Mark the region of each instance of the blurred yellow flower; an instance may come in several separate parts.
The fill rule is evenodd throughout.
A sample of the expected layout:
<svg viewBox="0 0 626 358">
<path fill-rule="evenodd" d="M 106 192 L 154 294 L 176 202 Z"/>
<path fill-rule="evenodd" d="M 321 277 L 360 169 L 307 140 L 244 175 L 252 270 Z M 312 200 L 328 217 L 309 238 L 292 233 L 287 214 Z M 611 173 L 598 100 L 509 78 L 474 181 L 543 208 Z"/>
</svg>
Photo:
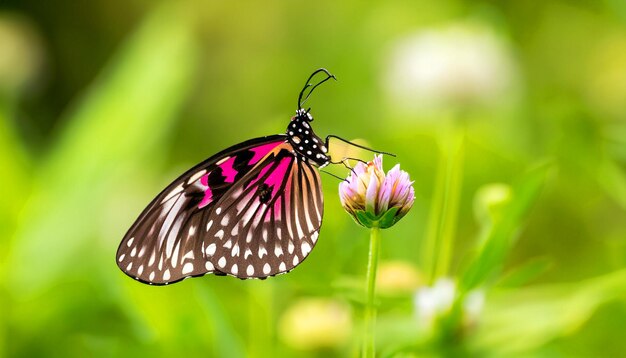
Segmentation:
<svg viewBox="0 0 626 358">
<path fill-rule="evenodd" d="M 377 288 L 381 294 L 400 294 L 413 292 L 418 288 L 423 281 L 423 279 L 419 271 L 410 263 L 403 261 L 388 261 L 380 263 L 377 276 Z"/>
<path fill-rule="evenodd" d="M 352 331 L 352 321 L 351 312 L 348 306 L 340 302 L 329 299 L 314 298 L 300 300 L 285 310 L 279 322 L 279 336 L 290 347 L 301 350 L 315 350 L 342 347 L 350 339 Z"/>
<path fill-rule="evenodd" d="M 12 93 L 19 92 L 31 85 L 40 74 L 44 61 L 44 53 L 40 38 L 30 22 L 23 18 L 14 15 L 0 14 L 0 92 L 6 91 Z"/>
</svg>

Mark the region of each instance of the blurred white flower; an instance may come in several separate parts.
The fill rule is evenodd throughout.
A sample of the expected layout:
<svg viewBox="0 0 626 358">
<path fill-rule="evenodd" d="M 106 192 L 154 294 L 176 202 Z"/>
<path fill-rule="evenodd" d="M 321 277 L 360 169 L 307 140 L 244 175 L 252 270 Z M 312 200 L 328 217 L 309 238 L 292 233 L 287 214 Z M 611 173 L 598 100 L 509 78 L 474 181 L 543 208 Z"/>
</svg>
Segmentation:
<svg viewBox="0 0 626 358">
<path fill-rule="evenodd" d="M 457 298 L 458 293 L 455 281 L 448 278 L 439 278 L 432 287 L 425 286 L 419 289 L 414 296 L 414 302 L 416 314 L 419 324 L 428 329 L 433 329 L 439 320 L 449 315 Z M 477 321 L 482 311 L 484 303 L 484 291 L 476 290 L 468 293 L 465 297 L 462 304 L 463 312 L 461 326 L 471 326 Z"/>
<path fill-rule="evenodd" d="M 301 350 L 316 350 L 340 347 L 348 342 L 352 332 L 352 319 L 350 310 L 348 306 L 339 302 L 328 299 L 302 299 L 286 309 L 279 322 L 279 333 L 282 340 L 290 347 Z"/>
<path fill-rule="evenodd" d="M 455 291 L 456 290 L 454 281 L 450 279 L 444 278 L 445 279 L 440 279 L 431 287 L 426 286 L 418 290 L 415 296 L 415 304 L 418 321 L 425 326 L 432 326 L 436 317 L 446 314 L 451 310 L 454 301 Z"/>
<path fill-rule="evenodd" d="M 474 104 L 492 104 L 502 99 L 517 77 L 513 57 L 507 44 L 492 31 L 483 26 L 464 24 L 459 24 L 439 29 L 426 29 L 400 39 L 393 45 L 385 79 L 387 90 L 395 104 L 409 110 L 427 110 Z"/>
</svg>

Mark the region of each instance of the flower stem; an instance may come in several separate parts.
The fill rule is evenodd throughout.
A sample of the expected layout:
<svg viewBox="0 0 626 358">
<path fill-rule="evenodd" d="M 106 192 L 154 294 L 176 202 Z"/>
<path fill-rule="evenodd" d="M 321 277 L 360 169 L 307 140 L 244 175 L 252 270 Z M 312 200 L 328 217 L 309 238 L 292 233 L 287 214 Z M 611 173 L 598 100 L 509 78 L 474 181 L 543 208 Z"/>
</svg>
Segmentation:
<svg viewBox="0 0 626 358">
<path fill-rule="evenodd" d="M 460 202 L 462 178 L 463 166 L 464 142 L 465 136 L 464 130 L 459 128 L 453 128 L 452 137 L 449 144 L 450 148 L 449 156 L 446 170 L 445 195 L 440 231 L 440 249 L 438 255 L 438 261 L 434 272 L 436 277 L 440 277 L 448 274 L 450 263 L 453 243 L 456 232 L 458 212 Z"/>
<path fill-rule="evenodd" d="M 423 260 L 424 267 L 431 283 L 437 278 L 447 274 L 449 269 L 453 241 L 455 236 L 463 168 L 464 136 L 465 138 L 464 128 L 452 125 L 452 128 L 447 128 L 445 135 L 440 139 L 440 145 L 442 152 L 437 172 L 435 187 L 426 237 Z"/>
<path fill-rule="evenodd" d="M 374 305 L 376 278 L 380 244 L 380 229 L 377 227 L 372 227 L 370 234 L 370 244 L 367 271 L 367 303 L 365 308 L 364 323 L 365 329 L 362 350 L 362 358 L 374 357 L 375 351 L 375 332 L 376 310 Z"/>
</svg>

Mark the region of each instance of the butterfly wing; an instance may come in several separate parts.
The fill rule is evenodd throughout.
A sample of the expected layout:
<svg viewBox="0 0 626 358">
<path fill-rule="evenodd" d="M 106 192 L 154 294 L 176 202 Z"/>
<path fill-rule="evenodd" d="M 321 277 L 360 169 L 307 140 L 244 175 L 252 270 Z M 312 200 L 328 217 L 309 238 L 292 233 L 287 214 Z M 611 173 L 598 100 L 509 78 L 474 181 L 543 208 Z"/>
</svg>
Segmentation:
<svg viewBox="0 0 626 358">
<path fill-rule="evenodd" d="M 285 135 L 276 135 L 250 140 L 227 149 L 213 156 L 184 173 L 158 195 L 141 214 L 125 235 L 117 251 L 116 261 L 121 270 L 131 277 L 145 283 L 154 284 L 166 284 L 175 282 L 187 277 L 205 274 L 214 271 L 213 265 L 205 259 L 205 230 L 216 204 L 235 184 L 255 170 L 275 148 L 285 143 Z"/>
<path fill-rule="evenodd" d="M 294 153 L 290 144 L 284 143 L 274 149 L 258 166 L 239 181 L 217 202 L 207 224 L 204 244 L 207 260 L 220 272 L 241 278 L 262 278 L 288 272 L 305 259 L 316 243 L 323 216 L 323 199 L 319 174 L 315 168 L 307 161 L 300 160 Z"/>
</svg>

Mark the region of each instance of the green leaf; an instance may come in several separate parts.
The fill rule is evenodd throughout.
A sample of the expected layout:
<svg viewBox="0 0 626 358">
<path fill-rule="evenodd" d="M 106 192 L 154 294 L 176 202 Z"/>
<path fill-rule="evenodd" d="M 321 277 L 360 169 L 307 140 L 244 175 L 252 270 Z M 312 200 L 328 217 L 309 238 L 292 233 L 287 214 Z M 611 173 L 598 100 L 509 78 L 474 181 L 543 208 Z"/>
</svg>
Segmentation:
<svg viewBox="0 0 626 358">
<path fill-rule="evenodd" d="M 549 164 L 542 164 L 528 173 L 520 182 L 513 186 L 513 198 L 502 210 L 501 218 L 486 232 L 486 237 L 478 241 L 481 245 L 476 256 L 470 262 L 460 281 L 460 290 L 467 292 L 482 284 L 495 272 L 501 267 L 527 214 L 532 204 L 538 196 L 550 168 Z"/>
<path fill-rule="evenodd" d="M 400 207 L 394 207 L 385 212 L 378 220 L 378 226 L 381 228 L 388 228 L 392 226 L 396 223 L 397 220 L 396 215 L 397 213 L 400 209 Z"/>
<path fill-rule="evenodd" d="M 553 261 L 545 256 L 531 259 L 527 262 L 507 273 L 502 277 L 498 283 L 498 287 L 504 287 L 508 288 L 519 287 L 538 277 L 547 271 L 553 265 Z"/>
<path fill-rule="evenodd" d="M 0 230 L 0 241 L 5 241 L 12 234 L 19 214 L 25 202 L 23 198 L 30 190 L 30 175 L 29 171 L 30 163 L 30 159 L 21 144 L 13 124 L 12 112 L 0 99 L 0 167 L 2 171 L 0 186 Z M 0 257 L 7 253 L 3 252 Z"/>
<path fill-rule="evenodd" d="M 478 330 L 471 344 L 479 351 L 489 351 L 492 356 L 509 356 L 522 353 L 526 355 L 556 338 L 570 334 L 581 328 L 601 305 L 614 300 L 622 300 L 626 295 L 626 268 L 606 275 L 570 284 L 548 285 L 523 289 L 518 288 L 511 290 L 496 292 L 488 297 L 488 303 Z"/>
</svg>

